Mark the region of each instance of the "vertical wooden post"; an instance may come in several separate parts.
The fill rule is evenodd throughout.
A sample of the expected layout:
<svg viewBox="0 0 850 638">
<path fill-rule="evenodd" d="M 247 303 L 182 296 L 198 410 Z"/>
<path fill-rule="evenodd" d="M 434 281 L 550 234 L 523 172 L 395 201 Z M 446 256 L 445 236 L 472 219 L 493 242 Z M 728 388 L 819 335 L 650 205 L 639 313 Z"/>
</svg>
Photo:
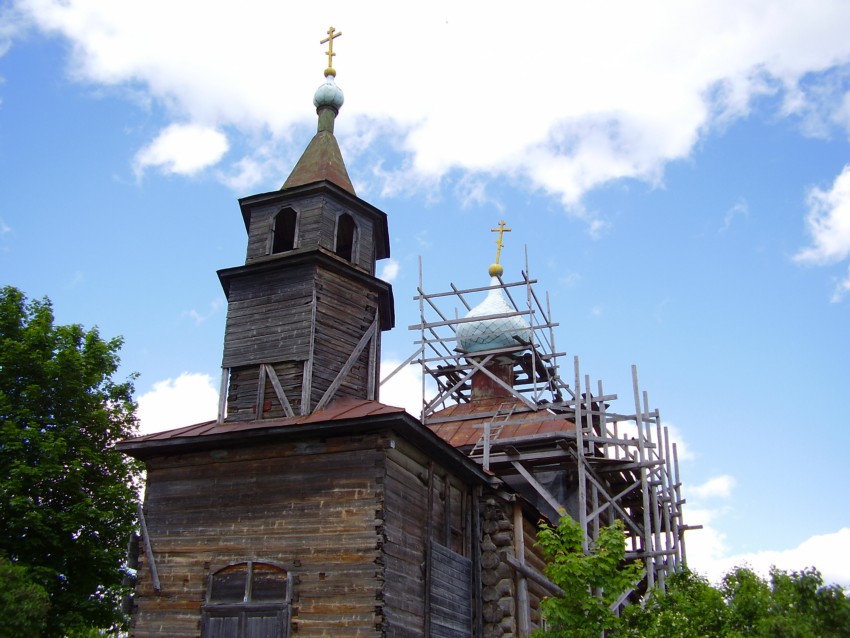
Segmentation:
<svg viewBox="0 0 850 638">
<path fill-rule="evenodd" d="M 228 384 L 230 369 L 225 367 L 222 370 L 222 375 L 220 385 L 219 401 L 217 421 L 220 424 L 224 422 L 227 403 Z"/>
<path fill-rule="evenodd" d="M 643 550 L 647 557 L 645 564 L 647 575 L 647 584 L 651 590 L 655 585 L 654 559 L 650 556 L 653 549 L 648 478 L 648 470 L 645 464 L 648 458 L 645 442 L 644 429 L 644 417 L 641 405 L 637 371 L 637 367 L 632 364 L 632 374 L 636 421 L 638 434 L 638 443 L 641 466 L 640 472 L 643 512 Z"/>
<path fill-rule="evenodd" d="M 263 418 L 264 399 L 266 380 L 266 369 L 264 364 L 259 364 L 257 394 L 255 410 L 255 417 L 258 421 Z"/>
<path fill-rule="evenodd" d="M 448 475 L 443 477 L 443 482 L 444 518 L 443 543 L 447 548 L 451 549 L 451 487 Z"/>
<path fill-rule="evenodd" d="M 370 342 L 369 349 L 369 368 L 367 372 L 367 399 L 372 400 L 378 400 L 379 394 L 379 360 L 378 343 L 380 339 L 380 321 L 379 312 L 376 308 L 374 323 L 376 327 Z"/>
<path fill-rule="evenodd" d="M 676 517 L 678 521 L 678 535 L 677 539 L 680 550 L 681 562 L 682 566 L 687 566 L 686 546 L 684 536 L 684 523 L 682 513 L 681 487 L 678 461 L 677 444 L 673 443 L 672 447 L 673 451 L 673 458 L 675 477 L 674 475 L 675 487 Z"/>
<path fill-rule="evenodd" d="M 526 579 L 522 572 L 516 570 L 517 598 L 516 602 L 517 610 L 517 629 L 519 638 L 525 638 L 529 635 L 530 627 L 528 586 Z M 517 560 L 520 565 L 525 565 L 525 549 L 522 507 L 517 499 L 513 504 L 513 517 L 514 551 Z"/>
<path fill-rule="evenodd" d="M 473 638 L 483 638 L 483 606 L 482 593 L 481 556 L 480 500 L 482 491 L 481 486 L 475 486 L 472 495 L 471 520 L 472 530 L 471 536 L 472 544 L 471 548 L 473 591 Z"/>
<path fill-rule="evenodd" d="M 585 465 L 584 424 L 583 405 L 581 395 L 581 379 L 578 355 L 574 359 L 575 385 L 575 413 L 577 460 L 579 522 L 583 532 L 582 549 L 585 554 L 589 551 L 587 520 L 586 470 Z"/>
<path fill-rule="evenodd" d="M 317 306 L 317 301 L 316 290 L 314 289 L 312 295 L 311 320 L 310 339 L 309 354 L 307 359 L 304 363 L 302 383 L 302 388 L 300 414 L 304 416 L 308 415 L 312 412 L 311 405 L 312 380 L 315 351 L 315 337 Z"/>
<path fill-rule="evenodd" d="M 434 476 L 434 465 L 433 461 L 429 461 L 428 470 L 428 487 L 426 520 L 425 551 L 425 570 L 424 579 L 425 583 L 424 600 L 424 638 L 430 638 L 431 614 L 431 610 L 432 564 L 432 553 L 431 546 L 433 539 L 433 498 Z"/>
</svg>

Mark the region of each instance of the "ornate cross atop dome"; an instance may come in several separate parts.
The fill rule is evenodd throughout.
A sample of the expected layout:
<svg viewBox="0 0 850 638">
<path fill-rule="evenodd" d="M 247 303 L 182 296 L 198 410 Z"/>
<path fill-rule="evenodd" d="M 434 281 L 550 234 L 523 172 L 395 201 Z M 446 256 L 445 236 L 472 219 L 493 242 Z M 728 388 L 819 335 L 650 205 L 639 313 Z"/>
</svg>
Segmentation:
<svg viewBox="0 0 850 638">
<path fill-rule="evenodd" d="M 333 40 L 342 35 L 342 32 L 336 32 L 335 28 L 332 26 L 327 30 L 328 37 L 320 41 L 320 44 L 328 43 L 328 49 L 326 53 L 328 57 L 328 66 L 325 70 L 325 76 L 335 76 L 336 72 L 333 66 L 333 58 L 336 54 L 333 50 Z"/>
</svg>

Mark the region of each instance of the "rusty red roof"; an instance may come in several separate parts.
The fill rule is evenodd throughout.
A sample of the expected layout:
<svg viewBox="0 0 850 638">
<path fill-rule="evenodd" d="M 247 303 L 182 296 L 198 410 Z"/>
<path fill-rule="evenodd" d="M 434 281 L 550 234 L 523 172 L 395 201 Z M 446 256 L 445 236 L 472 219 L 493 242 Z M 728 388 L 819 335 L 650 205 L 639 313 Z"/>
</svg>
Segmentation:
<svg viewBox="0 0 850 638">
<path fill-rule="evenodd" d="M 475 399 L 468 403 L 457 404 L 435 413 L 429 418 L 426 424 L 432 431 L 454 447 L 472 446 L 479 440 L 484 432 L 483 424 L 494 420 L 494 415 L 509 409 L 512 402 L 515 410 L 506 421 L 501 415 L 495 418 L 496 423 L 503 422 L 504 426 L 497 440 L 515 439 L 549 433 L 575 430 L 575 424 L 567 419 L 543 410 L 532 412 L 528 411 L 526 404 L 518 399 L 507 399 L 503 397 Z M 484 416 L 475 417 L 476 413 Z M 452 419 L 441 422 L 444 419 Z"/>
<path fill-rule="evenodd" d="M 265 419 L 250 421 L 236 421 L 220 423 L 216 421 L 208 421 L 180 428 L 135 437 L 122 443 L 137 443 L 149 441 L 164 441 L 178 439 L 210 436 L 266 429 L 355 419 L 405 413 L 403 408 L 386 405 L 376 401 L 341 398 L 331 403 L 325 408 L 306 416 L 297 416 L 278 419 Z"/>
<path fill-rule="evenodd" d="M 337 142 L 332 132 L 325 130 L 319 130 L 311 141 L 282 187 L 283 190 L 324 180 L 332 182 L 352 194 L 356 194 L 348 174 Z"/>
</svg>

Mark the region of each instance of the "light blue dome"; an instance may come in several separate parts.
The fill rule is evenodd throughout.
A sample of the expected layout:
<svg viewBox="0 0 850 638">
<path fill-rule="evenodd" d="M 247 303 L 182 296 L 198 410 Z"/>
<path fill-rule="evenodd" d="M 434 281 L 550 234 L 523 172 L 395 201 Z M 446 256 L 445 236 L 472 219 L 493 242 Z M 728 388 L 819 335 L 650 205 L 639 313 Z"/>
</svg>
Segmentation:
<svg viewBox="0 0 850 638">
<path fill-rule="evenodd" d="M 342 90 L 335 84 L 334 75 L 327 75 L 325 83 L 318 88 L 314 94 L 313 103 L 316 108 L 323 106 L 330 106 L 338 110 L 344 104 L 344 96 Z"/>
<path fill-rule="evenodd" d="M 503 317 L 492 319 L 485 318 L 495 315 L 517 312 L 505 297 L 497 277 L 492 277 L 489 291 L 484 301 L 469 311 L 465 318 L 483 317 L 480 321 L 466 322 L 459 324 L 456 334 L 459 348 L 467 352 L 476 352 L 520 345 L 514 336 L 528 343 L 531 339 L 531 330 L 522 316 Z"/>
</svg>

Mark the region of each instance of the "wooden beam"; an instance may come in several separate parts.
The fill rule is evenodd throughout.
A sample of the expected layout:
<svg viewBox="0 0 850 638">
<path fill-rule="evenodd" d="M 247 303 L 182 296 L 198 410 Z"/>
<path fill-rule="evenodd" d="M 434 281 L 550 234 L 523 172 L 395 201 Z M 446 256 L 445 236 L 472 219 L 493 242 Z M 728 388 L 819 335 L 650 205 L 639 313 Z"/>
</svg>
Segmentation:
<svg viewBox="0 0 850 638">
<path fill-rule="evenodd" d="M 151 574 L 154 589 L 157 593 L 161 593 L 161 587 L 157 569 L 147 528 L 142 506 L 139 502 L 137 509 L 146 556 Z"/>
<path fill-rule="evenodd" d="M 222 374 L 220 386 L 219 401 L 217 422 L 220 424 L 224 422 L 225 415 L 227 404 L 227 394 L 230 369 L 225 367 L 222 370 Z"/>
<path fill-rule="evenodd" d="M 268 364 L 264 364 L 266 372 L 286 416 L 291 417 L 295 416 L 290 403 L 287 398 L 274 369 L 272 365 Z"/>
<path fill-rule="evenodd" d="M 433 518 L 434 462 L 429 460 L 428 469 L 428 481 L 427 510 L 425 523 L 426 527 L 425 532 L 424 581 L 424 635 L 430 638 L 431 628 L 431 600 L 432 560 Z"/>
<path fill-rule="evenodd" d="M 377 328 L 377 317 L 367 330 L 358 343 L 346 362 L 315 407 L 315 410 L 320 410 L 328 404 L 348 374 L 351 370 L 370 339 L 375 335 Z"/>
<path fill-rule="evenodd" d="M 542 574 L 537 571 L 530 568 L 526 565 L 520 563 L 514 558 L 510 556 L 506 556 L 506 561 L 512 568 L 521 573 L 528 579 L 533 581 L 542 587 L 553 596 L 563 596 L 567 593 L 558 586 L 550 581 Z"/>
<path fill-rule="evenodd" d="M 263 419 L 263 409 L 265 388 L 266 376 L 266 368 L 265 364 L 260 364 L 258 374 L 258 378 L 257 395 L 255 409 L 255 419 Z"/>
<path fill-rule="evenodd" d="M 305 362 L 302 377 L 302 387 L 300 413 L 303 416 L 309 415 L 311 411 L 312 377 L 315 349 L 317 302 L 316 291 L 314 287 L 312 295 L 310 343 L 308 359 Z"/>
<path fill-rule="evenodd" d="M 481 363 L 471 358 L 470 361 L 476 370 L 484 374 L 493 380 L 499 385 L 510 392 L 510 394 L 521 400 L 524 403 L 531 409 L 534 410 L 538 409 L 538 406 L 532 402 L 489 370 L 484 367 L 483 362 Z"/>
<path fill-rule="evenodd" d="M 518 570 L 517 577 L 517 626 L 519 638 L 527 638 L 530 632 L 529 605 L 529 596 L 528 587 L 524 573 Z M 525 550 L 522 505 L 516 500 L 513 504 L 513 518 L 514 552 L 519 565 L 525 566 Z"/>
<path fill-rule="evenodd" d="M 367 400 L 377 400 L 378 396 L 379 380 L 378 345 L 379 341 L 378 336 L 381 332 L 376 329 L 370 342 L 368 377 L 367 382 Z M 377 324 L 379 321 L 379 317 L 377 309 L 374 322 Z"/>
<path fill-rule="evenodd" d="M 526 480 L 558 513 L 563 515 L 566 511 L 565 507 L 554 498 L 545 487 L 541 485 L 521 463 L 517 461 L 511 461 L 511 463 Z"/>
</svg>

